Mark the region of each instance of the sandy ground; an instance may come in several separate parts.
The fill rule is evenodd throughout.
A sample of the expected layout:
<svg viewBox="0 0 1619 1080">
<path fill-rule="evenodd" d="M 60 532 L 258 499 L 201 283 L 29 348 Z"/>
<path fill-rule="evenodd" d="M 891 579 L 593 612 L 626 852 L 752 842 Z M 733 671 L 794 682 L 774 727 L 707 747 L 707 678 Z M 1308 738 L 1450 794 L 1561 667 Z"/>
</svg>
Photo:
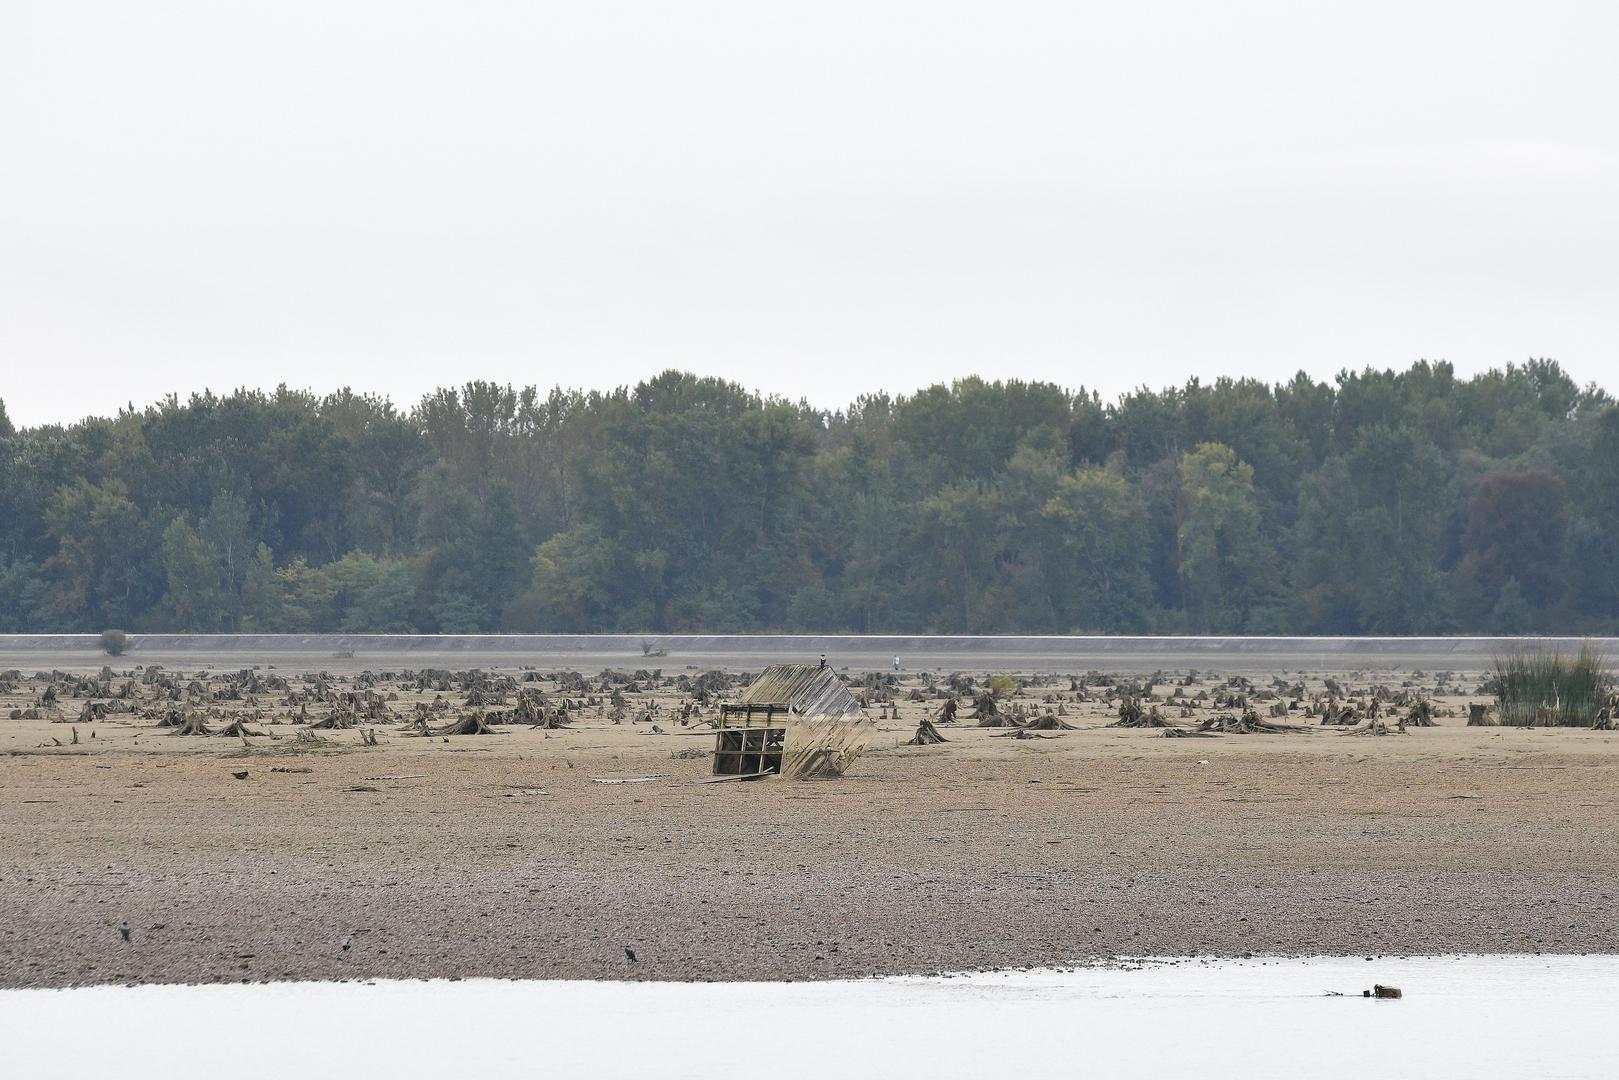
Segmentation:
<svg viewBox="0 0 1619 1080">
<path fill-rule="evenodd" d="M 383 726 L 378 747 L 360 747 L 356 731 L 326 732 L 333 746 L 300 750 L 285 725 L 274 739 L 175 738 L 128 715 L 81 726 L 74 746 L 66 724 L 0 718 L 0 985 L 454 976 L 546 978 L 799 979 L 1070 964 L 1123 955 L 1354 954 L 1619 951 L 1618 732 L 1468 728 L 1459 716 L 1401 736 L 1356 739 L 1324 727 L 1301 734 L 1165 740 L 1158 731 L 1110 729 L 1104 702 L 1064 704 L 1075 730 L 1023 741 L 963 722 L 939 746 L 902 746 L 931 702 L 904 703 L 848 777 L 836 781 L 705 784 L 711 740 L 668 721 L 612 724 L 602 708 L 580 710 L 564 731 L 514 727 L 494 735 L 411 739 Z M 20 687 L 5 706 L 31 699 Z"/>
</svg>

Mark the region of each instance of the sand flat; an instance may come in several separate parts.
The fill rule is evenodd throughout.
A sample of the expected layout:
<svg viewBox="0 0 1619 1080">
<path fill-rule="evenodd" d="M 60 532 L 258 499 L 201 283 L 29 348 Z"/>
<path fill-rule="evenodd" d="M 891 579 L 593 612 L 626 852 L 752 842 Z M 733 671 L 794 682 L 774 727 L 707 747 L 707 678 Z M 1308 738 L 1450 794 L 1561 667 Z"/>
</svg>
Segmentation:
<svg viewBox="0 0 1619 1080">
<path fill-rule="evenodd" d="M 848 777 L 835 781 L 707 785 L 709 737 L 584 714 L 565 731 L 513 727 L 498 736 L 410 739 L 384 726 L 379 747 L 360 748 L 355 731 L 331 732 L 335 748 L 299 753 L 282 725 L 279 740 L 178 739 L 126 718 L 79 726 L 81 744 L 57 747 L 72 725 L 0 719 L 0 984 L 17 987 L 100 983 L 479 976 L 548 979 L 808 979 L 1072 964 L 1119 955 L 1619 952 L 1619 826 L 1611 810 L 1619 774 L 1619 733 L 1466 727 L 1455 716 L 1402 736 L 1350 739 L 1329 728 L 1298 735 L 1164 740 L 1157 731 L 1109 729 L 1103 706 L 1071 706 L 1075 730 L 1025 742 L 969 725 L 948 727 L 944 746 L 902 747 L 924 705 L 906 705 Z M 654 778 L 641 784 L 593 783 L 593 779 Z"/>
</svg>

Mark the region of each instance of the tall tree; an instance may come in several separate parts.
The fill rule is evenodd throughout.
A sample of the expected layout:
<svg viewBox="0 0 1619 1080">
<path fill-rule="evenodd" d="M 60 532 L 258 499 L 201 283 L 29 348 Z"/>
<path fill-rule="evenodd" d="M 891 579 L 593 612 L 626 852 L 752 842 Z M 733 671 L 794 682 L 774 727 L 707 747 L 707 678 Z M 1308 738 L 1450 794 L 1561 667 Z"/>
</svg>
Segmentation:
<svg viewBox="0 0 1619 1080">
<path fill-rule="evenodd" d="M 1179 564 L 1183 595 L 1190 624 L 1200 632 L 1240 632 L 1246 628 L 1255 609 L 1275 588 L 1273 555 L 1261 531 L 1261 515 L 1254 487 L 1252 466 L 1239 460 L 1232 449 L 1220 443 L 1203 443 L 1180 460 L 1181 504 L 1178 532 Z"/>
<path fill-rule="evenodd" d="M 1059 479 L 1055 493 L 1044 505 L 1043 515 L 1057 526 L 1061 550 L 1067 557 L 1060 602 L 1066 628 L 1113 631 L 1141 629 L 1152 595 L 1149 569 L 1148 519 L 1143 502 L 1117 465 L 1109 468 L 1085 467 Z"/>
</svg>

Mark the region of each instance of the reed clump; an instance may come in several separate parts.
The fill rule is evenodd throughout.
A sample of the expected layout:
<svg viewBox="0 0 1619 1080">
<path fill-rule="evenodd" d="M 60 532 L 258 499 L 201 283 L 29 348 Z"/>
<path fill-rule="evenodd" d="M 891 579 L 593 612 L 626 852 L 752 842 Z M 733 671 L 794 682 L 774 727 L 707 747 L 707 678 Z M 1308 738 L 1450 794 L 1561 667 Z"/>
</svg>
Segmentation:
<svg viewBox="0 0 1619 1080">
<path fill-rule="evenodd" d="M 1606 660 L 1586 644 L 1575 657 L 1569 657 L 1557 651 L 1542 649 L 1524 649 L 1496 659 L 1491 682 L 1496 698 L 1498 723 L 1505 726 L 1593 726 L 1605 701 L 1610 675 Z"/>
</svg>

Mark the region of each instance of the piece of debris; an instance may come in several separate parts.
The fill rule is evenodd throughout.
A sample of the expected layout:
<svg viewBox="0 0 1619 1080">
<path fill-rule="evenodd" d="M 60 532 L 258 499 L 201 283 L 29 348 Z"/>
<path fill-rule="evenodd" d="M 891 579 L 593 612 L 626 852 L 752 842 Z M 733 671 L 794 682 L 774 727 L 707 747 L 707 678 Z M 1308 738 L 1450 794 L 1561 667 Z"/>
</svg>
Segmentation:
<svg viewBox="0 0 1619 1080">
<path fill-rule="evenodd" d="M 1254 710 L 1250 709 L 1243 712 L 1240 716 L 1230 713 L 1222 713 L 1203 721 L 1197 730 L 1205 732 L 1211 731 L 1226 734 L 1272 734 L 1303 733 L 1309 729 L 1286 725 L 1277 725 L 1263 719 Z"/>
<path fill-rule="evenodd" d="M 1405 727 L 1402 723 L 1395 728 L 1390 728 L 1386 722 L 1381 719 L 1372 718 L 1355 727 L 1345 730 L 1342 734 L 1348 736 L 1376 736 L 1401 735 L 1406 734 Z"/>
<path fill-rule="evenodd" d="M 830 779 L 840 777 L 863 751 L 876 727 L 842 679 L 830 668 L 797 664 L 771 664 L 739 696 L 735 704 L 721 704 L 717 727 L 714 771 L 717 776 L 770 771 L 795 779 Z"/>
<path fill-rule="evenodd" d="M 623 784 L 651 782 L 663 778 L 662 775 L 625 778 L 611 778 L 591 777 L 592 782 L 607 784 Z"/>
<path fill-rule="evenodd" d="M 402 733 L 410 736 L 425 737 L 441 737 L 465 735 L 484 735 L 507 734 L 503 732 L 496 732 L 489 726 L 484 713 L 473 711 L 441 727 L 429 727 L 425 721 L 419 719 L 412 728 Z"/>
<path fill-rule="evenodd" d="M 239 771 L 233 771 L 232 776 L 238 780 L 246 780 L 249 776 L 249 770 L 241 770 Z"/>
<path fill-rule="evenodd" d="M 1396 987 L 1375 984 L 1372 990 L 1363 992 L 1363 996 L 1384 999 L 1398 999 L 1402 997 L 1402 991 Z"/>
<path fill-rule="evenodd" d="M 194 712 L 186 715 L 180 723 L 171 734 L 177 736 L 210 736 L 215 733 L 207 725 L 203 716 Z"/>
<path fill-rule="evenodd" d="M 1107 726 L 1126 728 L 1167 728 L 1172 727 L 1171 723 L 1161 715 L 1156 705 L 1145 711 L 1135 697 L 1126 697 L 1121 700 L 1118 711 L 1118 720 Z"/>
<path fill-rule="evenodd" d="M 1423 698 L 1413 704 L 1403 722 L 1402 726 L 1423 727 L 1432 727 L 1437 726 L 1435 722 L 1436 709 L 1431 699 Z"/>
<path fill-rule="evenodd" d="M 1023 725 L 1024 729 L 1029 731 L 1074 730 L 1075 726 L 1063 720 L 1054 713 L 1049 711 L 1040 716 L 1032 719 Z"/>
</svg>

